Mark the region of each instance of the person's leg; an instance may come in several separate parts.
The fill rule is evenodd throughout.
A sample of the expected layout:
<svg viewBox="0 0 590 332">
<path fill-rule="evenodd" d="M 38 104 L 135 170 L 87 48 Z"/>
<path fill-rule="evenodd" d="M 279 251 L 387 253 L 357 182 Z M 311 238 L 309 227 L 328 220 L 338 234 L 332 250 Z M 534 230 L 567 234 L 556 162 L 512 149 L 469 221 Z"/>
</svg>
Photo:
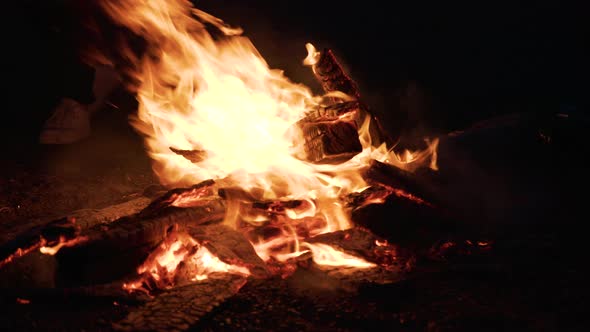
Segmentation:
<svg viewBox="0 0 590 332">
<path fill-rule="evenodd" d="M 120 81 L 119 77 L 115 71 L 109 66 L 101 66 L 93 67 L 82 64 L 78 64 L 70 68 L 70 71 L 65 79 L 63 97 L 53 112 L 50 118 L 46 122 L 40 136 L 40 142 L 43 144 L 70 144 L 81 140 L 89 136 L 91 132 L 90 120 L 92 115 L 103 107 L 108 97 L 111 93 L 118 85 Z"/>
<path fill-rule="evenodd" d="M 46 121 L 40 134 L 40 143 L 45 144 L 70 144 L 90 136 L 90 115 L 88 107 L 95 99 L 92 88 L 95 77 L 95 69 L 80 62 L 66 61 L 65 65 L 61 72 L 62 77 L 55 77 L 56 83 L 62 81 L 61 98 L 50 117 Z"/>
<path fill-rule="evenodd" d="M 76 2 L 60 1 L 47 5 L 53 13 L 52 28 L 56 32 L 53 33 L 55 58 L 54 65 L 57 69 L 50 79 L 59 87 L 58 95 L 60 99 L 50 116 L 45 123 L 40 135 L 40 144 L 70 144 L 90 136 L 90 121 L 91 115 L 102 107 L 108 96 L 116 86 L 119 80 L 116 73 L 103 67 L 94 67 L 86 63 L 82 58 L 81 54 L 87 43 L 92 43 L 83 19 L 89 13 Z"/>
</svg>

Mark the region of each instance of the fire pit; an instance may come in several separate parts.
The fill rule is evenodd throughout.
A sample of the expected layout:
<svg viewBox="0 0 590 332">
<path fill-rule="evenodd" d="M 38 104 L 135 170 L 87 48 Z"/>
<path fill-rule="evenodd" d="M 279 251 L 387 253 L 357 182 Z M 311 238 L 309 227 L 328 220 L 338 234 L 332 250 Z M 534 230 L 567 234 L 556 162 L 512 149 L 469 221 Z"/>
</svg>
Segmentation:
<svg viewBox="0 0 590 332">
<path fill-rule="evenodd" d="M 362 289 L 369 293 L 377 287 L 390 290 L 455 257 L 485 257 L 494 245 L 490 240 L 464 236 L 453 229 L 459 219 L 432 191 L 429 182 L 437 180 L 437 138 L 425 138 L 422 151 L 398 151 L 369 107 L 363 102 L 360 90 L 330 49 L 319 50 L 307 43 L 308 56 L 304 61 L 323 88 L 326 95 L 316 96 L 306 87 L 292 82 L 279 71 L 270 68 L 248 39 L 218 19 L 179 1 L 105 1 L 103 5 L 114 21 L 146 39 L 147 53 L 137 65 L 139 110 L 132 123 L 143 136 L 156 174 L 163 185 L 134 200 L 85 215 L 73 215 L 27 230 L 0 246 L 0 268 L 7 269 L 17 260 L 40 254 L 53 256 L 46 266 L 53 271 L 55 286 L 33 290 L 30 297 L 63 294 L 97 297 L 127 307 L 125 315 L 104 323 L 111 329 L 128 331 L 149 330 L 187 330 L 195 326 L 206 328 L 213 321 L 206 317 L 220 305 L 258 293 L 270 296 L 282 285 L 292 293 L 330 289 L 352 294 Z M 398 316 L 399 323 L 412 318 Z M 304 325 L 295 329 L 310 330 Z"/>
</svg>

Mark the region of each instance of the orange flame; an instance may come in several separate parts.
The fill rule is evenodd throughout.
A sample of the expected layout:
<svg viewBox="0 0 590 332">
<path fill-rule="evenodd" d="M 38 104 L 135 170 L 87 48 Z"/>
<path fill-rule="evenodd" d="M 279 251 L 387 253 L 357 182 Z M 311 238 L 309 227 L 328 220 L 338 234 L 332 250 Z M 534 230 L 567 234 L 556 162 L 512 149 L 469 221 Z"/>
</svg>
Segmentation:
<svg viewBox="0 0 590 332">
<path fill-rule="evenodd" d="M 51 255 L 55 255 L 61 248 L 66 247 L 71 247 L 84 242 L 87 241 L 87 237 L 83 236 L 81 236 L 74 238 L 70 239 L 66 239 L 64 236 L 60 236 L 59 241 L 58 243 L 52 246 L 46 246 L 44 245 L 39 248 L 40 252 L 44 254 Z"/>
<path fill-rule="evenodd" d="M 140 85 L 138 90 L 139 108 L 132 125 L 145 136 L 147 149 L 154 162 L 154 170 L 162 183 L 172 186 L 189 185 L 210 179 L 229 186 L 238 186 L 249 192 L 261 191 L 260 199 L 285 200 L 301 200 L 311 202 L 309 209 L 303 212 L 287 211 L 285 216 L 271 218 L 260 215 L 245 221 L 253 227 L 274 220 L 279 234 L 273 237 L 252 239 L 257 252 L 262 258 L 283 260 L 301 252 L 300 244 L 307 236 L 352 228 L 348 212 L 338 197 L 368 187 L 360 173 L 374 159 L 410 170 L 429 162 L 432 168 L 436 168 L 436 149 L 438 141 L 434 139 L 425 151 L 398 155 L 384 145 L 374 147 L 370 139 L 368 117 L 358 132 L 364 150 L 352 159 L 337 165 L 318 165 L 298 158 L 305 139 L 296 123 L 325 99 L 315 96 L 308 87 L 290 81 L 281 70 L 271 69 L 248 38 L 241 35 L 242 30 L 229 27 L 221 20 L 194 8 L 188 0 L 151 1 L 129 0 L 106 0 L 101 3 L 114 20 L 146 39 L 149 54 L 143 58 L 136 73 Z M 169 251 L 143 268 L 155 279 L 162 267 L 169 274 L 189 254 L 186 248 L 196 245 L 186 240 L 180 244 L 171 244 Z M 309 251 L 322 257 L 317 261 L 329 265 L 330 259 L 348 261 L 351 257 L 339 256 L 320 245 L 307 245 Z M 239 202 L 229 202 L 225 223 L 237 228 L 242 216 Z M 307 44 L 308 55 L 304 63 L 313 67 L 320 55 L 311 44 Z M 192 161 L 173 151 L 202 151 L 202 158 Z M 190 196 L 174 201 L 179 207 L 191 203 Z M 210 27 L 214 27 L 221 36 L 210 35 Z M 310 222 L 310 218 L 321 218 L 323 222 Z"/>
<path fill-rule="evenodd" d="M 310 244 L 312 243 L 303 243 L 312 253 L 314 262 L 321 266 L 335 266 L 344 267 L 367 268 L 372 268 L 376 266 L 376 264 L 368 262 L 365 260 L 343 252 L 336 249 L 329 245 L 320 243 Z"/>
<path fill-rule="evenodd" d="M 209 275 L 216 272 L 220 272 L 243 275 L 245 276 L 250 275 L 249 269 L 243 266 L 227 264 L 214 255 L 204 246 L 199 243 L 189 235 L 184 233 L 172 233 L 165 239 L 155 251 L 151 253 L 142 265 L 137 270 L 141 277 L 137 280 L 124 284 L 124 288 L 131 291 L 141 289 L 146 285 L 151 283 L 155 284 L 156 288 L 163 289 L 168 288 L 179 282 L 186 281 L 198 281 L 207 279 Z"/>
</svg>

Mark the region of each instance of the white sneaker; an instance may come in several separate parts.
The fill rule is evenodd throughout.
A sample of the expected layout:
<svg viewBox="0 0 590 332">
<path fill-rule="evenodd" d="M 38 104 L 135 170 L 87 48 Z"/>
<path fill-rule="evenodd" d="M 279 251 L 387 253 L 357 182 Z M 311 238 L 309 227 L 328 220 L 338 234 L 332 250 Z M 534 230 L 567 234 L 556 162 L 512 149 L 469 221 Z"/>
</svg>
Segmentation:
<svg viewBox="0 0 590 332">
<path fill-rule="evenodd" d="M 90 135 L 90 114 L 87 106 L 68 98 L 63 98 L 55 109 L 53 114 L 45 123 L 40 136 L 40 144 L 70 144 L 82 140 Z"/>
</svg>

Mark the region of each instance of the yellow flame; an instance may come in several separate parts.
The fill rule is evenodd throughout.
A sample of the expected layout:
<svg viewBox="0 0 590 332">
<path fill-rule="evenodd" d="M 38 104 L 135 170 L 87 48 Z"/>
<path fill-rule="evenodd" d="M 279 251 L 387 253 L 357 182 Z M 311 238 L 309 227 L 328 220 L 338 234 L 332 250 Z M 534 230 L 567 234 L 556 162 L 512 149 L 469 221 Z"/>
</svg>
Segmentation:
<svg viewBox="0 0 590 332">
<path fill-rule="evenodd" d="M 218 272 L 228 273 L 242 275 L 246 276 L 251 275 L 249 269 L 243 266 L 229 264 L 224 262 L 214 255 L 206 248 L 189 235 L 184 233 L 173 233 L 166 238 L 155 251 L 151 253 L 145 261 L 137 270 L 140 275 L 139 279 L 124 284 L 123 287 L 128 290 L 134 290 L 141 289 L 143 284 L 151 278 L 155 282 L 158 287 L 163 288 L 171 286 L 175 282 L 175 278 L 181 263 L 185 263 L 185 268 L 192 272 L 191 281 L 197 281 L 207 279 L 210 274 Z"/>
<path fill-rule="evenodd" d="M 329 245 L 321 243 L 317 243 L 313 244 L 309 243 L 303 243 L 313 253 L 313 261 L 317 264 L 323 266 L 353 267 L 356 268 L 371 268 L 377 265 L 363 259 L 343 252 L 336 249 Z"/>
<path fill-rule="evenodd" d="M 105 0 L 100 3 L 116 22 L 128 28 L 145 39 L 148 47 L 136 73 L 140 85 L 138 89 L 139 109 L 132 125 L 144 135 L 149 154 L 154 162 L 154 170 L 162 183 L 172 186 L 189 185 L 211 179 L 249 191 L 262 190 L 262 199 L 301 199 L 315 201 L 313 213 L 327 221 L 311 233 L 318 234 L 350 228 L 349 214 L 338 200 L 341 195 L 361 190 L 367 186 L 359 171 L 368 166 L 373 159 L 411 170 L 432 157 L 438 141 L 433 141 L 428 150 L 401 156 L 393 152 L 384 145 L 374 147 L 370 139 L 368 118 L 358 132 L 364 150 L 350 160 L 338 165 L 317 165 L 297 158 L 305 141 L 296 123 L 323 100 L 323 96 L 315 96 L 308 87 L 290 81 L 281 70 L 271 69 L 248 38 L 241 35 L 241 29 L 231 28 L 218 18 L 193 8 L 188 0 Z M 269 249 L 295 242 L 291 252 L 297 252 L 301 237 L 288 225 L 283 228 L 284 238 L 256 245 L 263 259 L 272 256 Z M 322 55 L 313 46 L 307 43 L 308 56 L 303 63 L 313 67 Z M 229 203 L 226 223 L 234 226 L 240 216 L 237 210 L 239 205 Z M 192 161 L 172 150 L 203 151 L 202 161 Z M 173 256 L 157 264 L 161 266 L 176 266 L 180 258 Z M 309 215 L 286 211 L 290 219 L 297 220 Z M 314 244 L 309 249 L 316 254 L 325 249 Z M 212 37 L 209 27 L 214 27 L 219 35 Z M 350 98 L 339 92 L 332 92 L 335 97 Z"/>
<path fill-rule="evenodd" d="M 307 57 L 303 60 L 303 64 L 308 66 L 312 66 L 316 64 L 319 60 L 321 53 L 317 51 L 314 45 L 310 43 L 306 43 L 305 47 L 308 53 Z"/>
<path fill-rule="evenodd" d="M 60 237 L 59 242 L 56 244 L 52 246 L 48 246 L 44 245 L 39 248 L 39 249 L 42 254 L 53 255 L 57 254 L 57 253 L 61 248 L 66 247 L 71 247 L 84 242 L 88 239 L 86 238 L 88 237 L 82 236 L 67 240 L 65 237 Z"/>
<path fill-rule="evenodd" d="M 202 280 L 207 279 L 210 274 L 214 272 L 219 272 L 243 275 L 245 276 L 250 275 L 249 269 L 243 266 L 227 264 L 214 255 L 205 247 L 200 247 L 198 251 L 191 258 L 191 263 L 198 267 L 197 272 L 192 280 Z"/>
</svg>

